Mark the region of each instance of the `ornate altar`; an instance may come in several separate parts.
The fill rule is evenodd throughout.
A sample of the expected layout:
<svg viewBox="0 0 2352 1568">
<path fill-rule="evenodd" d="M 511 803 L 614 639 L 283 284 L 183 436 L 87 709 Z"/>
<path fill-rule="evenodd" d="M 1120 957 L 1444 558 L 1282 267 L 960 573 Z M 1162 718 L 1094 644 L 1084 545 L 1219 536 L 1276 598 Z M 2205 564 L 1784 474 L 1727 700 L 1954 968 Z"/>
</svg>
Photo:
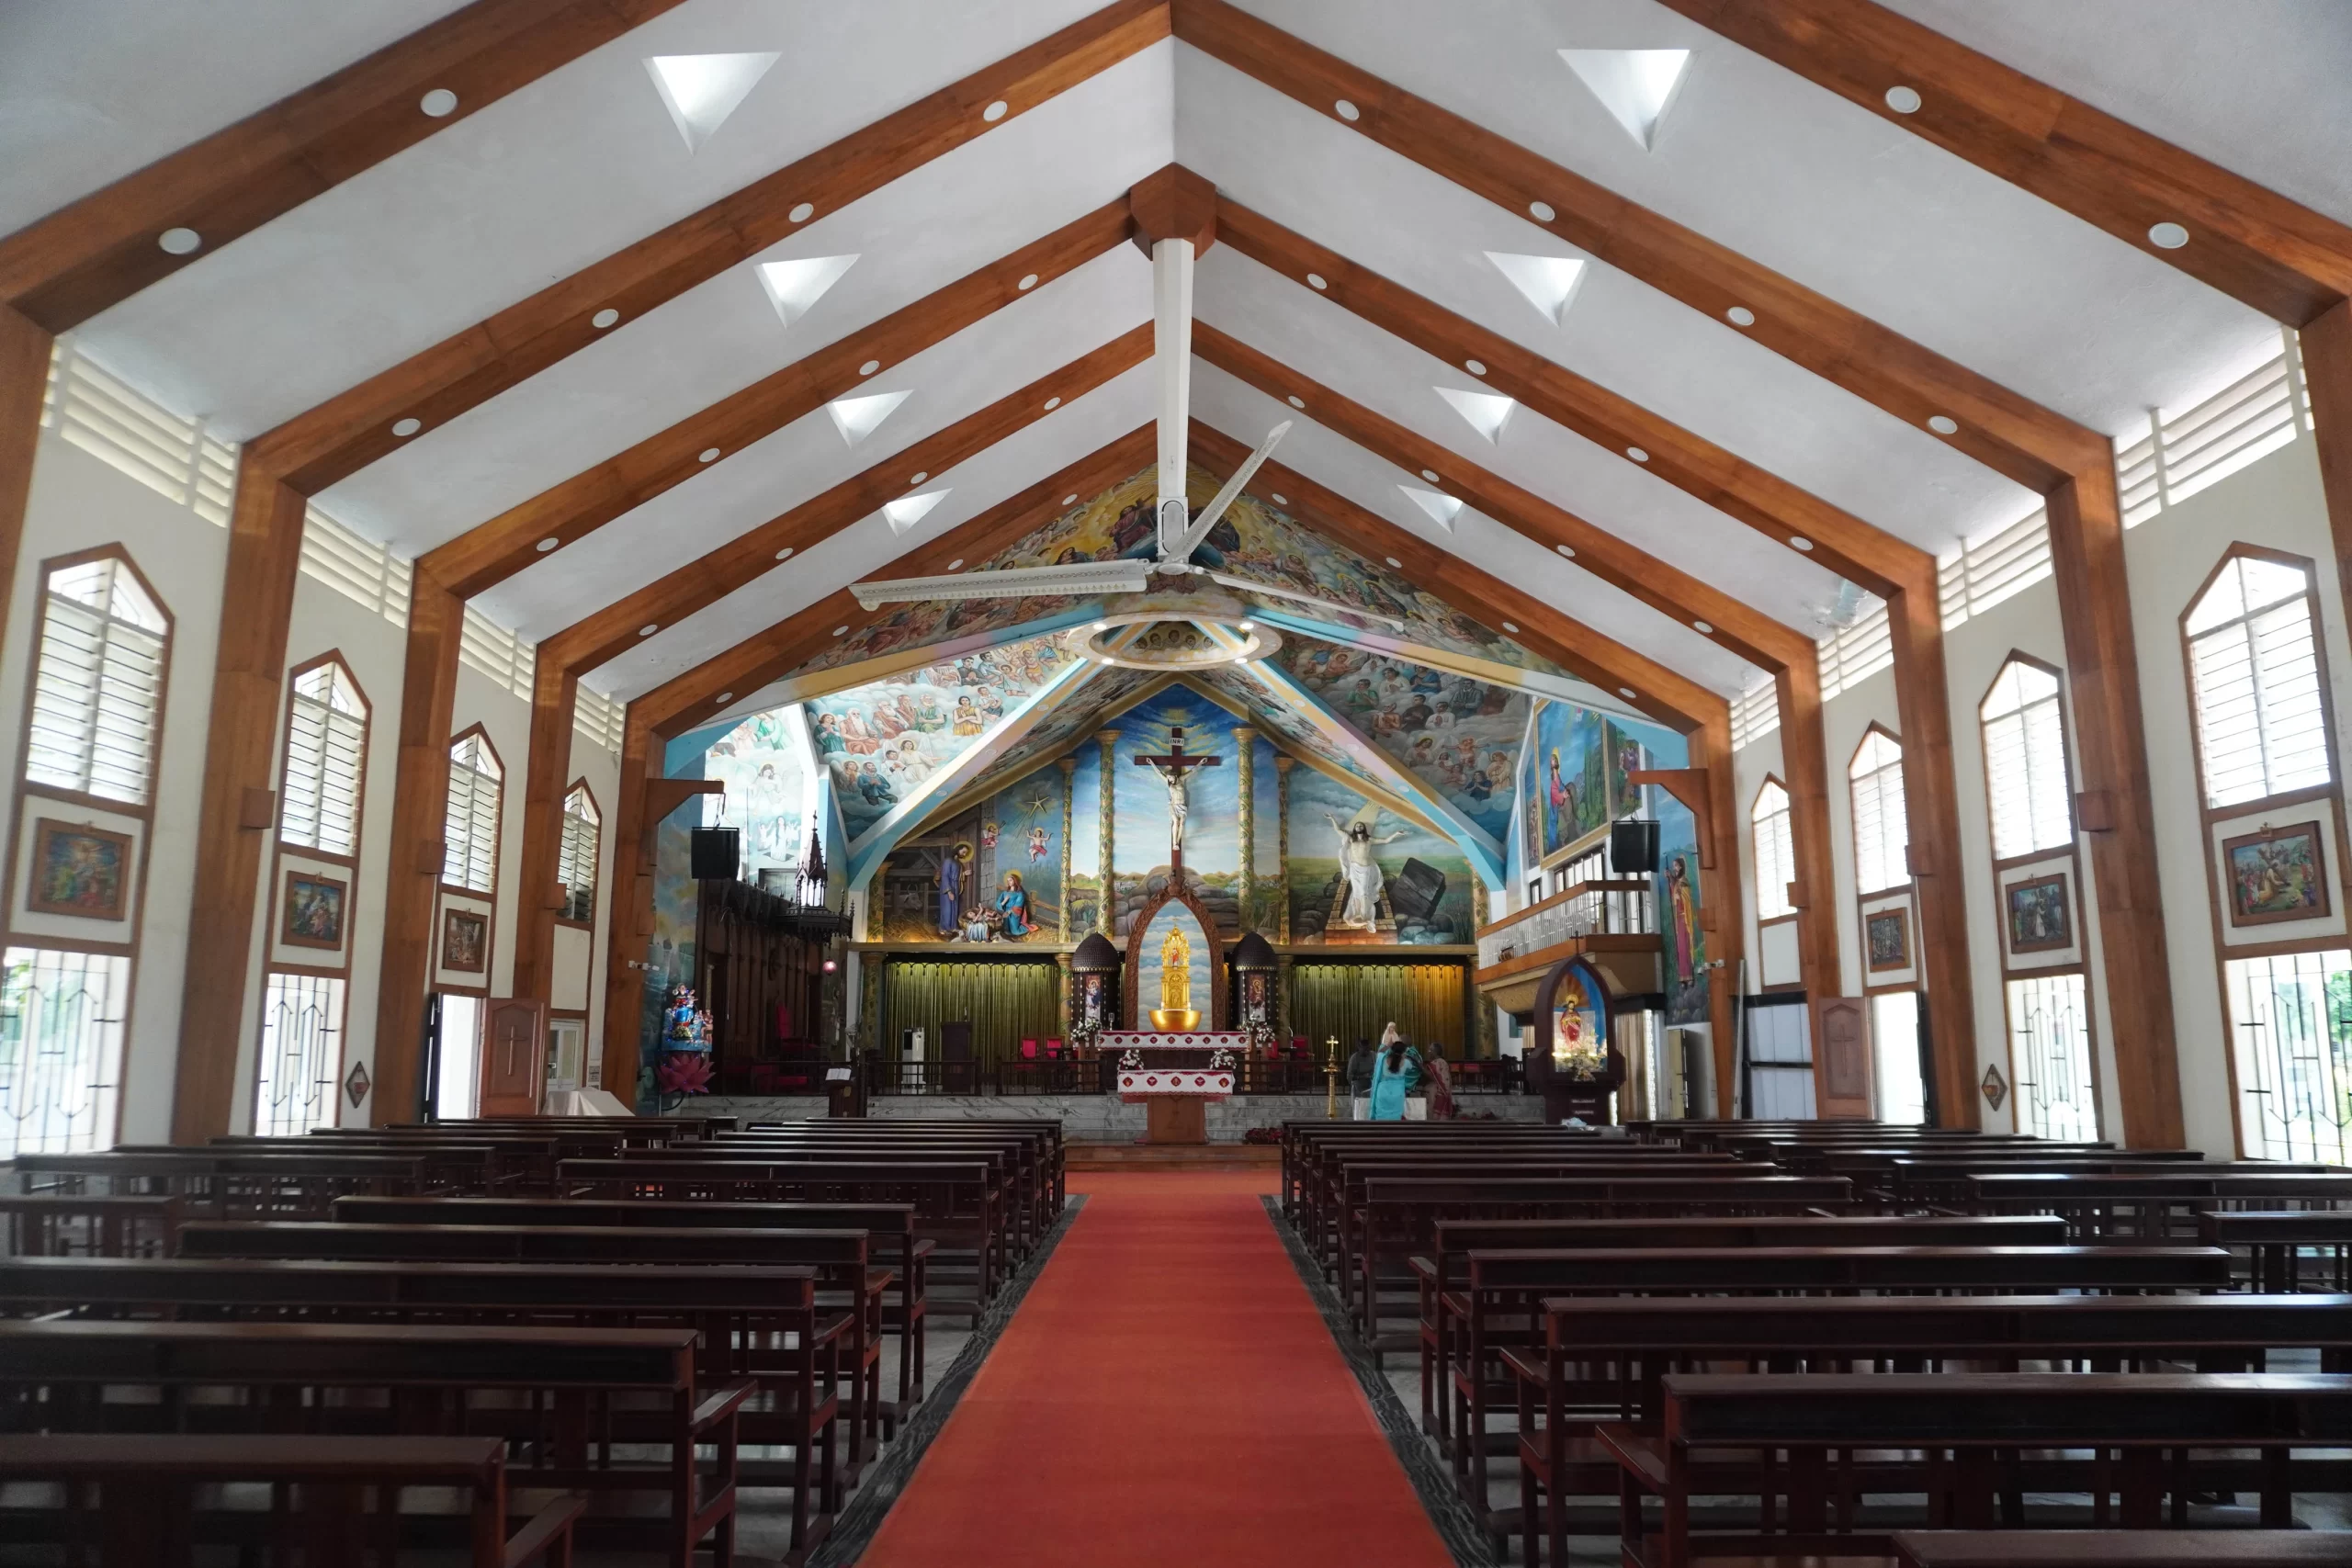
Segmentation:
<svg viewBox="0 0 2352 1568">
<path fill-rule="evenodd" d="M 1531 1048 L 1523 1064 L 1529 1089 L 1544 1096 L 1546 1122 L 1557 1123 L 1575 1119 L 1595 1127 L 1614 1123 L 1613 1097 L 1627 1077 L 1626 1063 L 1609 1040 L 1611 996 L 1599 971 L 1581 958 L 1564 961 L 1546 975 L 1539 987 Z"/>
<path fill-rule="evenodd" d="M 1147 1104 L 1148 1143 L 1205 1143 L 1205 1104 L 1210 1100 L 1229 1098 L 1236 1090 L 1239 1063 L 1249 1045 L 1249 1034 L 1241 1032 L 1178 1032 L 1108 1031 L 1097 1037 L 1104 1059 L 1115 1062 L 1115 1088 L 1124 1102 Z"/>
</svg>

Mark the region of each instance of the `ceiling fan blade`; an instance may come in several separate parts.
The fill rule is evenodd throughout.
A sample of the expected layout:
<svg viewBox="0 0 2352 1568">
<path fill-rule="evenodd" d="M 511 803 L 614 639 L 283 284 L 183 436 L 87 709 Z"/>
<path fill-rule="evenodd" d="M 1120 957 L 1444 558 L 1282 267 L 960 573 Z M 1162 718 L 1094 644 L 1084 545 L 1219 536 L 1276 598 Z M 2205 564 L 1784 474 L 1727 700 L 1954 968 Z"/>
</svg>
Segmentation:
<svg viewBox="0 0 2352 1568">
<path fill-rule="evenodd" d="M 1220 490 L 1173 548 L 1166 553 L 1163 558 L 1177 563 L 1188 561 L 1192 554 L 1207 537 L 1212 529 L 1240 493 L 1294 423 L 1285 419 L 1275 426 Z"/>
<path fill-rule="evenodd" d="M 1405 622 L 1395 617 L 1342 604 L 1297 592 L 1292 589 L 1267 584 L 1216 571 L 1210 571 L 1205 574 L 1214 581 L 1224 587 L 1284 599 L 1334 613 L 1385 624 L 1401 632 L 1405 629 Z"/>
<path fill-rule="evenodd" d="M 1080 562 L 1044 567 L 957 573 L 897 580 L 877 580 L 852 583 L 849 589 L 863 607 L 871 610 L 884 604 L 950 599 L 997 598 L 1142 592 L 1148 586 L 1150 561 L 1114 560 Z"/>
</svg>

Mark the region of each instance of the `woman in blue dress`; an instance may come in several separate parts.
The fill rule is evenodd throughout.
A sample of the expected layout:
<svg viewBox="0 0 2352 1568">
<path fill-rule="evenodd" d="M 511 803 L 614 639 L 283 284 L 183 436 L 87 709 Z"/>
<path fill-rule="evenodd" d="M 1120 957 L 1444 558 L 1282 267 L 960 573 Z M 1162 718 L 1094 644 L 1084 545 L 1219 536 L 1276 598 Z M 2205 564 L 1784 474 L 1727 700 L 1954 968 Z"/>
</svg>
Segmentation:
<svg viewBox="0 0 2352 1568">
<path fill-rule="evenodd" d="M 1370 1099 L 1370 1120 L 1374 1122 L 1405 1120 L 1407 1092 L 1422 1077 L 1422 1070 L 1418 1055 L 1402 1039 L 1393 1022 L 1384 1032 L 1381 1049 L 1375 1056 Z"/>
</svg>

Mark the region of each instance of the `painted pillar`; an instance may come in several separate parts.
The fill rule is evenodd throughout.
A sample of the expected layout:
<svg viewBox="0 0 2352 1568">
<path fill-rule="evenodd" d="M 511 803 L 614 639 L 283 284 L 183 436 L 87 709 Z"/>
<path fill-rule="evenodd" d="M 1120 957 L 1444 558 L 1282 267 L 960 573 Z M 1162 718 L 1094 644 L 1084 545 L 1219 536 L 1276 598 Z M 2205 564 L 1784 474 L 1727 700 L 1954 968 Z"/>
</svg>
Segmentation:
<svg viewBox="0 0 2352 1568">
<path fill-rule="evenodd" d="M 1288 865 L 1289 834 L 1290 774 L 1296 760 L 1285 755 L 1277 755 L 1274 761 L 1278 777 L 1278 854 L 1279 942 L 1286 944 L 1292 941 L 1290 877 Z M 1288 984 L 1285 975 L 1284 1007 L 1287 1011 Z"/>
<path fill-rule="evenodd" d="M 1258 732 L 1250 727 L 1238 726 L 1232 732 L 1238 743 L 1238 821 L 1239 851 L 1238 892 L 1240 931 L 1253 930 L 1252 912 L 1256 884 L 1254 862 L 1254 746 Z"/>
<path fill-rule="evenodd" d="M 1060 889 L 1058 900 L 1058 940 L 1066 944 L 1071 940 L 1072 872 L 1072 784 L 1076 762 L 1072 757 L 1065 756 L 1057 761 L 1063 777 L 1060 846 Z M 1063 1023 L 1067 1039 L 1067 1005 L 1065 1001 Z"/>
<path fill-rule="evenodd" d="M 1095 735 L 1100 750 L 1100 784 L 1098 791 L 1099 897 L 1096 930 L 1108 937 L 1114 933 L 1115 889 L 1114 863 L 1115 834 L 1114 829 L 1115 780 L 1114 747 L 1118 732 L 1105 728 Z"/>
<path fill-rule="evenodd" d="M 1060 1039 L 1066 1042 L 1071 1038 L 1073 972 L 1071 953 L 1056 954 L 1057 972 L 1057 1024 L 1056 1032 Z"/>
<path fill-rule="evenodd" d="M 1277 1035 L 1286 1054 L 1292 1033 L 1290 1002 L 1294 958 L 1288 952 L 1277 954 L 1276 1003 Z"/>
</svg>

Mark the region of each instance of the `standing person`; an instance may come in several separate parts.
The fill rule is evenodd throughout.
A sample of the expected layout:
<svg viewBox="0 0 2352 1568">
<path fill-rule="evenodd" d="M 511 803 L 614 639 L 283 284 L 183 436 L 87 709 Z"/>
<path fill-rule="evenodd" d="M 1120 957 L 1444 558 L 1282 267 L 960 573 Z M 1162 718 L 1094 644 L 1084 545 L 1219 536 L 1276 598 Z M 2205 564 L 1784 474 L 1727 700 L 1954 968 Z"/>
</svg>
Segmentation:
<svg viewBox="0 0 2352 1568">
<path fill-rule="evenodd" d="M 1422 1075 L 1419 1060 L 1391 1022 L 1383 1032 L 1381 1051 L 1375 1056 L 1372 1081 L 1370 1121 L 1401 1122 L 1406 1118 L 1406 1095 Z"/>
<path fill-rule="evenodd" d="M 1427 1098 L 1427 1118 L 1431 1121 L 1452 1120 L 1454 1114 L 1453 1096 L 1451 1082 L 1451 1066 L 1441 1047 L 1434 1047 L 1423 1065 L 1428 1074 L 1430 1084 Z"/>
<path fill-rule="evenodd" d="M 1346 1065 L 1346 1069 L 1351 1101 L 1352 1118 L 1357 1121 L 1370 1120 L 1370 1099 L 1374 1069 L 1374 1055 L 1369 1040 L 1360 1037 Z"/>
</svg>

